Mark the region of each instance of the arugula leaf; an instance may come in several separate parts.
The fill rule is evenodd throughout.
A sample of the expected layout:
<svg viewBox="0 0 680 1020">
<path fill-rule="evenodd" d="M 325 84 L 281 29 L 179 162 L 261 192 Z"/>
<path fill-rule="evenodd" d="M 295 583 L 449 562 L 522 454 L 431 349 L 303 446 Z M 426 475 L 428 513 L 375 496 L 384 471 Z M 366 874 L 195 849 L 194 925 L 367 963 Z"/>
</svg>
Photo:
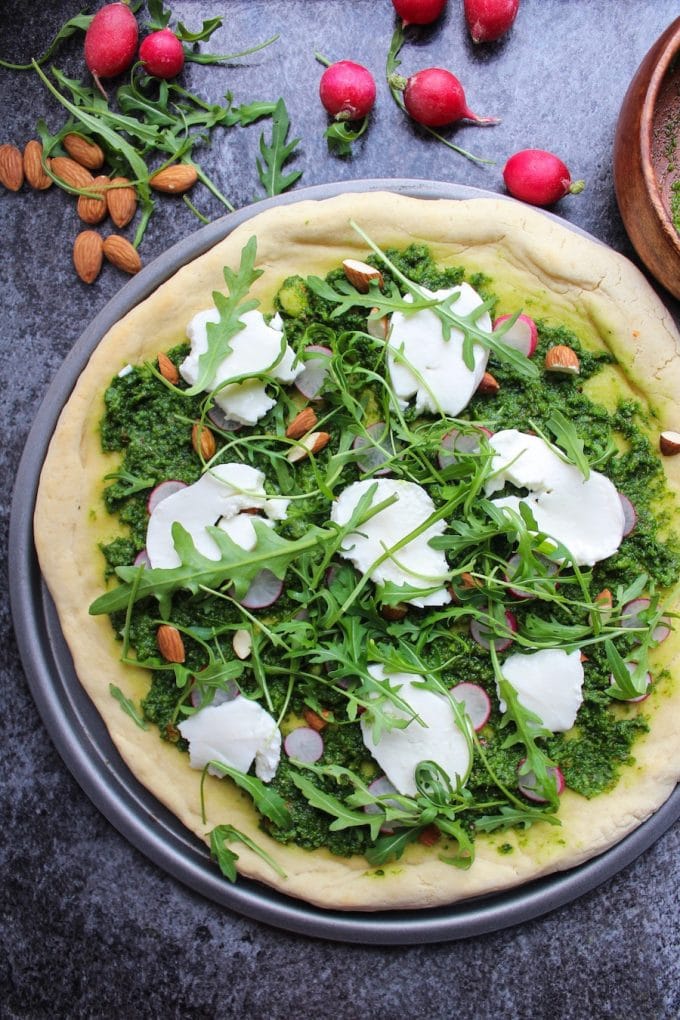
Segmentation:
<svg viewBox="0 0 680 1020">
<path fill-rule="evenodd" d="M 556 451 L 564 458 L 564 453 L 568 462 L 576 466 L 587 481 L 590 475 L 590 465 L 584 451 L 584 442 L 579 437 L 575 427 L 560 410 L 554 410 L 546 424 L 555 437 L 557 442 L 562 449 Z M 555 448 L 544 436 L 534 421 L 529 421 L 533 428 L 554 450 Z"/>
<path fill-rule="evenodd" d="M 182 392 L 184 396 L 190 397 L 202 392 L 210 386 L 221 363 L 231 352 L 231 339 L 245 327 L 240 317 L 259 306 L 259 302 L 255 299 L 245 300 L 251 286 L 262 275 L 263 270 L 254 268 L 257 252 L 257 240 L 253 235 L 242 250 L 239 268 L 236 273 L 225 265 L 223 272 L 228 291 L 228 297 L 217 291 L 213 291 L 213 300 L 220 316 L 219 323 L 207 322 L 207 350 L 199 357 L 197 382 Z"/>
<path fill-rule="evenodd" d="M 408 845 L 416 840 L 424 826 L 398 830 L 392 834 L 382 836 L 377 839 L 374 845 L 367 848 L 365 856 L 369 864 L 374 867 L 379 867 L 393 860 L 399 860 Z"/>
<path fill-rule="evenodd" d="M 185 47 L 185 60 L 204 65 L 223 63 L 227 63 L 259 51 L 279 40 L 280 36 L 276 34 L 263 42 L 245 50 L 230 54 L 216 54 L 196 52 Z"/>
<path fill-rule="evenodd" d="M 140 729 L 149 730 L 148 724 L 138 711 L 132 700 L 125 696 L 121 689 L 112 683 L 109 683 L 109 692 L 114 699 L 118 701 L 123 711 L 130 716 Z"/>
<path fill-rule="evenodd" d="M 362 137 L 368 128 L 369 118 L 367 115 L 360 122 L 358 126 L 352 127 L 345 121 L 335 121 L 331 123 L 325 131 L 324 135 L 328 141 L 330 150 L 340 156 L 345 156 L 350 154 L 352 150 L 352 144 Z"/>
<path fill-rule="evenodd" d="M 210 841 L 211 855 L 216 859 L 221 872 L 229 880 L 233 882 L 238 878 L 235 863 L 240 857 L 226 846 L 227 841 L 237 840 L 247 846 L 264 860 L 280 877 L 285 879 L 287 875 L 274 859 L 250 837 L 233 826 L 228 824 L 221 824 L 210 831 Z"/>
<path fill-rule="evenodd" d="M 86 32 L 94 16 L 81 13 L 68 20 L 59 30 L 50 44 L 43 54 L 26 64 L 14 63 L 0 59 L 0 66 L 13 70 L 31 70 L 35 65 L 42 66 L 50 59 L 59 47 L 61 43 L 80 31 Z"/>
<path fill-rule="evenodd" d="M 223 23 L 223 17 L 217 16 L 203 21 L 201 28 L 196 31 L 189 30 L 182 22 L 178 22 L 176 34 L 181 41 L 187 43 L 196 43 L 204 40 L 208 40 L 211 36 Z"/>
<path fill-rule="evenodd" d="M 376 839 L 381 826 L 385 820 L 384 813 L 369 813 L 352 809 L 348 807 L 340 800 L 321 790 L 303 776 L 291 772 L 291 779 L 311 806 L 333 816 L 335 820 L 330 825 L 331 830 L 336 831 L 358 826 L 370 826 L 372 839 Z"/>
<path fill-rule="evenodd" d="M 635 663 L 632 671 L 631 671 L 611 640 L 605 640 L 604 646 L 607 659 L 615 682 L 606 691 L 609 696 L 617 700 L 627 701 L 645 694 L 647 689 L 646 678 L 647 671 L 645 657 L 641 656 L 641 661 Z"/>
<path fill-rule="evenodd" d="M 202 783 L 204 782 L 208 767 L 218 771 L 230 778 L 251 797 L 257 810 L 281 829 L 289 829 L 292 825 L 292 819 L 289 811 L 282 797 L 258 778 L 242 772 L 237 769 L 218 761 L 210 761 L 203 772 Z"/>
<path fill-rule="evenodd" d="M 128 497 L 142 491 L 155 485 L 155 478 L 141 478 L 131 473 L 121 469 L 104 475 L 104 480 L 113 480 L 120 485 L 122 497 Z M 122 483 L 126 483 L 124 488 Z"/>
<path fill-rule="evenodd" d="M 257 543 L 253 551 L 246 551 L 221 530 L 210 526 L 207 530 L 221 551 L 219 560 L 209 559 L 197 550 L 189 533 L 176 521 L 172 527 L 172 538 L 182 564 L 172 568 L 145 568 L 139 579 L 139 568 L 132 566 L 117 567 L 116 572 L 124 583 L 94 600 L 89 609 L 91 615 L 108 614 L 126 608 L 130 600 L 138 601 L 149 596 L 156 597 L 163 613 L 169 609 L 170 600 L 175 591 L 186 590 L 195 595 L 200 589 L 216 589 L 228 581 L 234 584 L 237 597 L 242 597 L 256 574 L 266 567 L 282 580 L 289 565 L 303 552 L 316 547 L 328 537 L 328 533 L 317 527 L 311 528 L 303 538 L 289 541 L 281 537 L 261 521 L 256 519 L 252 522 L 257 535 Z M 133 591 L 133 584 L 137 578 L 137 588 Z"/>
<path fill-rule="evenodd" d="M 260 137 L 260 151 L 262 159 L 257 159 L 258 175 L 267 195 L 272 196 L 280 194 L 292 186 L 303 175 L 300 169 L 284 174 L 281 171 L 299 143 L 299 138 L 287 141 L 290 124 L 288 112 L 284 101 L 281 97 L 277 103 L 272 116 L 272 128 L 271 143 L 267 144 L 264 134 Z"/>
<path fill-rule="evenodd" d="M 552 825 L 560 826 L 561 822 L 555 815 L 537 808 L 518 808 L 507 805 L 502 805 L 497 815 L 485 815 L 475 820 L 475 830 L 482 832 L 491 832 L 518 827 L 525 829 L 538 822 L 546 822 Z"/>
</svg>

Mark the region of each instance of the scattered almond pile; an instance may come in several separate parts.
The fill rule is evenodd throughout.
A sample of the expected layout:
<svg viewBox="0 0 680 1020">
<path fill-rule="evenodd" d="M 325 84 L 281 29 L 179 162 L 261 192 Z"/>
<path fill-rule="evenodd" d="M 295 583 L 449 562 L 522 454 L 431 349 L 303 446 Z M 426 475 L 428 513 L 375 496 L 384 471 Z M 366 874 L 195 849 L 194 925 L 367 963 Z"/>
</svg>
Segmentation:
<svg viewBox="0 0 680 1020">
<path fill-rule="evenodd" d="M 76 211 L 81 221 L 91 227 L 98 225 L 108 217 L 119 230 L 127 226 L 135 216 L 138 203 L 137 191 L 128 178 L 120 176 L 111 178 L 104 173 L 105 153 L 97 143 L 77 133 L 65 135 L 62 144 L 68 155 L 44 158 L 42 144 L 34 139 L 27 143 L 22 154 L 19 148 L 12 144 L 0 144 L 0 184 L 10 191 L 19 192 L 25 181 L 36 191 L 45 191 L 54 183 L 77 197 Z M 75 270 L 82 281 L 90 285 L 100 273 L 104 258 L 118 269 L 132 275 L 141 270 L 141 259 L 134 245 L 123 234 L 111 233 L 104 237 L 96 230 L 84 229 L 75 238 L 72 255 Z M 183 194 L 195 184 L 198 178 L 193 166 L 186 164 L 174 164 L 161 169 L 150 177 L 149 184 L 155 191 L 167 194 Z"/>
</svg>

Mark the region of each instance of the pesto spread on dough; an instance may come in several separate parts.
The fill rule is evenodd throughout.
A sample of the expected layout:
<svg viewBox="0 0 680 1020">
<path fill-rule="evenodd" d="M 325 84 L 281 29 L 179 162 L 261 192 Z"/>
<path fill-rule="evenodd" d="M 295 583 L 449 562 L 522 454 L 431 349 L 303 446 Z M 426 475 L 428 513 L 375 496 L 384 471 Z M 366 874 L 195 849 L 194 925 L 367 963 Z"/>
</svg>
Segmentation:
<svg viewBox="0 0 680 1020">
<path fill-rule="evenodd" d="M 378 868 L 416 839 L 456 866 L 472 865 L 475 835 L 558 822 L 561 785 L 588 799 L 612 788 L 633 759 L 635 738 L 646 729 L 644 699 L 648 652 L 666 631 L 660 594 L 679 578 L 678 548 L 667 532 L 669 500 L 660 463 L 647 437 L 645 409 L 627 398 L 603 407 L 586 396 L 588 379 L 615 369 L 611 355 L 584 349 L 578 336 L 548 318 L 537 319 L 538 345 L 526 373 L 492 348 L 487 368 L 499 386 L 479 389 L 456 419 L 396 400 L 389 383 L 385 335 L 367 328 L 367 296 L 378 302 L 403 276 L 432 292 L 454 287 L 466 279 L 463 269 L 438 269 L 423 245 L 369 258 L 383 275 L 366 294 L 352 288 L 340 267 L 322 282 L 295 277 L 282 282 L 274 308 L 283 321 L 285 339 L 300 359 L 327 359 L 318 390 L 306 400 L 295 385 L 272 383 L 273 407 L 254 425 L 235 428 L 214 412 L 213 397 L 162 377 L 155 363 L 135 366 L 115 377 L 106 392 L 101 434 L 103 450 L 121 452 L 120 467 L 105 480 L 104 504 L 121 522 L 121 535 L 102 549 L 110 588 L 91 609 L 109 613 L 127 659 L 149 669 L 149 691 L 137 711 L 183 754 L 188 748 L 179 728 L 183 721 L 235 694 L 257 701 L 276 721 L 284 736 L 303 726 L 319 734 L 320 756 L 306 763 L 283 752 L 271 781 L 223 769 L 253 800 L 271 837 L 312 849 L 324 846 L 337 855 L 363 854 Z M 271 569 L 282 581 L 268 606 L 250 606 L 228 565 L 205 583 L 192 582 L 190 567 L 175 568 L 176 580 L 165 585 L 162 571 L 144 565 L 150 495 L 167 480 L 191 485 L 212 467 L 239 462 L 263 472 L 268 496 L 289 499 L 285 517 L 274 522 Z M 489 438 L 506 429 L 541 436 L 566 461 L 609 478 L 633 514 L 617 552 L 592 566 L 579 566 L 537 529 L 529 511 L 503 519 L 484 491 L 494 454 Z M 348 529 L 329 525 L 333 504 L 353 482 L 386 478 L 415 483 L 426 491 L 445 524 L 431 544 L 447 557 L 446 601 L 416 606 L 414 582 L 375 584 L 341 554 Z M 383 775 L 362 734 L 362 718 L 373 718 L 374 729 L 404 726 L 391 712 L 399 693 L 372 668 L 377 663 L 385 676 L 405 674 L 443 698 L 462 683 L 487 696 L 491 711 L 476 731 L 454 697 L 450 710 L 472 753 L 467 776 L 452 776 L 425 756 L 415 772 L 416 793 L 402 794 L 376 783 Z M 514 696 L 499 700 L 499 678 L 508 655 L 556 648 L 582 654 L 584 681 L 575 726 L 552 733 Z M 331 436 L 324 447 L 295 459 L 288 455 L 300 440 L 286 438 L 287 427 L 304 406 L 313 408 L 317 431 Z M 581 364 L 578 375 L 545 371 L 545 353 L 559 344 L 572 350 Z M 165 624 L 181 635 L 184 661 L 167 661 L 159 650 L 158 631 Z M 494 312 L 493 281 L 470 275 L 468 282 Z M 211 430 L 216 450 L 198 447 L 191 431 L 197 421 Z M 225 873 L 232 877 L 233 856 L 216 837 L 212 843 Z M 173 365 L 181 365 L 190 348 L 179 340 L 167 354 Z M 243 658 L 236 654 L 234 636 L 246 630 L 249 643 Z M 238 839 L 227 817 L 217 836 Z M 455 436 L 474 437 L 451 452 Z M 513 850 L 501 834 L 499 853 Z"/>
</svg>

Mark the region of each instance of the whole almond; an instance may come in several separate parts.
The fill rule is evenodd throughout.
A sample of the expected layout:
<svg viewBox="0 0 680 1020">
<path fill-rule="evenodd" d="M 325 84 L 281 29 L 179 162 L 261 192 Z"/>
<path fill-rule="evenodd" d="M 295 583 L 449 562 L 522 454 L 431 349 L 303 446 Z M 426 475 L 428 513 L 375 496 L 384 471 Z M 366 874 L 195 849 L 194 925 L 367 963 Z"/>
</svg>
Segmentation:
<svg viewBox="0 0 680 1020">
<path fill-rule="evenodd" d="M 381 617 L 388 621 L 399 621 L 405 618 L 408 612 L 408 607 L 406 603 L 401 602 L 393 605 L 387 604 L 383 604 L 380 608 Z"/>
<path fill-rule="evenodd" d="M 660 452 L 665 456 L 674 456 L 680 453 L 680 433 L 674 431 L 668 430 L 661 433 L 659 439 L 659 444 Z"/>
<path fill-rule="evenodd" d="M 110 216 L 116 226 L 121 229 L 127 225 L 134 217 L 137 207 L 137 195 L 134 186 L 124 187 L 113 185 L 129 184 L 127 177 L 114 177 L 111 182 L 111 186 L 107 192 L 107 203 Z"/>
<path fill-rule="evenodd" d="M 161 654 L 166 661 L 170 662 L 183 663 L 185 660 L 185 649 L 181 634 L 174 626 L 163 624 L 157 628 L 156 639 L 157 645 Z"/>
<path fill-rule="evenodd" d="M 70 157 L 82 166 L 90 170 L 100 169 L 103 165 L 105 160 L 104 152 L 98 144 L 75 133 L 72 133 L 65 136 L 63 140 L 63 145 Z"/>
<path fill-rule="evenodd" d="M 148 184 L 155 190 L 171 194 L 180 194 L 186 192 L 196 183 L 198 176 L 194 167 L 187 164 L 176 164 L 167 167 L 151 176 Z"/>
<path fill-rule="evenodd" d="M 6 188 L 14 192 L 19 191 L 22 186 L 24 179 L 24 169 L 22 155 L 20 151 L 16 146 L 9 144 L 4 144 L 0 146 L 0 183 Z"/>
<path fill-rule="evenodd" d="M 303 710 L 303 715 L 308 726 L 317 732 L 321 732 L 328 726 L 328 720 L 321 715 L 306 706 Z"/>
<path fill-rule="evenodd" d="M 486 396 L 492 396 L 499 392 L 500 388 L 500 384 L 492 374 L 488 372 L 484 372 L 477 390 L 478 394 Z"/>
<path fill-rule="evenodd" d="M 196 453 L 200 456 L 202 460 L 210 460 L 214 455 L 216 451 L 216 441 L 214 435 L 210 429 L 199 422 L 195 422 L 192 428 L 192 445 Z"/>
<path fill-rule="evenodd" d="M 45 190 L 53 185 L 53 180 L 45 173 L 42 163 L 43 149 L 42 144 L 36 140 L 31 140 L 25 145 L 23 156 L 23 167 L 26 179 L 31 187 L 37 190 Z"/>
<path fill-rule="evenodd" d="M 72 188 L 81 189 L 88 188 L 93 182 L 94 178 L 90 171 L 74 160 L 68 157 L 55 156 L 51 160 L 51 168 L 54 174 L 61 180 Z"/>
<path fill-rule="evenodd" d="M 383 285 L 383 276 L 379 270 L 363 262 L 353 259 L 345 259 L 342 264 L 345 275 L 348 281 L 361 293 L 368 293 L 371 282 L 376 281 L 381 288 Z"/>
<path fill-rule="evenodd" d="M 106 186 L 111 182 L 107 176 L 103 175 L 95 178 L 88 190 L 101 193 L 102 198 L 91 197 L 80 195 L 77 202 L 77 213 L 81 220 L 89 224 L 96 224 L 102 221 L 106 217 L 107 211 Z"/>
<path fill-rule="evenodd" d="M 90 284 L 95 280 L 101 270 L 103 255 L 103 240 L 97 232 L 92 230 L 85 230 L 78 234 L 74 243 L 72 256 L 74 266 L 78 275 L 85 283 Z"/>
<path fill-rule="evenodd" d="M 580 373 L 580 362 L 578 356 L 573 349 L 565 345 L 556 345 L 547 351 L 544 364 L 545 370 L 553 373 L 570 374 L 574 375 Z"/>
<path fill-rule="evenodd" d="M 331 438 L 329 433 L 320 431 L 308 433 L 302 438 L 296 446 L 291 447 L 287 454 L 287 460 L 291 463 L 295 463 L 304 459 L 310 454 L 316 454 L 325 448 Z"/>
<path fill-rule="evenodd" d="M 163 352 L 159 352 L 157 357 L 159 372 L 166 380 L 175 385 L 179 382 L 180 376 L 177 368 L 168 356 Z"/>
<path fill-rule="evenodd" d="M 103 247 L 104 256 L 115 266 L 125 272 L 133 275 L 140 271 L 142 264 L 139 254 L 130 242 L 120 235 L 112 234 L 104 238 Z"/>
<path fill-rule="evenodd" d="M 315 411 L 310 407 L 306 407 L 299 412 L 293 419 L 288 426 L 285 433 L 286 438 L 299 439 L 316 426 L 318 420 Z"/>
</svg>

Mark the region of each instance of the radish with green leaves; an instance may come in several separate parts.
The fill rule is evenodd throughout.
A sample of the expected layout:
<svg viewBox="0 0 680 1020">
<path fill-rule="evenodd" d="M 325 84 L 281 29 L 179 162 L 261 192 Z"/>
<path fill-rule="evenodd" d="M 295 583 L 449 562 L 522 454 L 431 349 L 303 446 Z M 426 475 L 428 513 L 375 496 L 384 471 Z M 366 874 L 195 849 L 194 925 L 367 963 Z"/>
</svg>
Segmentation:
<svg viewBox="0 0 680 1020">
<path fill-rule="evenodd" d="M 509 158 L 504 167 L 503 176 L 506 188 L 513 197 L 525 202 L 542 207 L 552 205 L 567 194 L 578 194 L 585 188 L 585 182 L 581 180 L 572 182 L 570 173 L 564 162 L 555 155 L 545 150 L 535 149 L 526 149 L 516 153 Z"/>
<path fill-rule="evenodd" d="M 457 77 L 444 68 L 431 67 L 417 72 L 407 79 L 393 80 L 395 87 L 402 87 L 405 108 L 410 117 L 418 123 L 427 127 L 444 127 L 462 120 L 468 120 L 482 126 L 496 124 L 498 119 L 490 117 L 481 117 L 471 111 L 467 104 L 463 87 Z"/>
<path fill-rule="evenodd" d="M 519 5 L 519 0 L 465 0 L 464 5 L 465 16 L 472 40 L 476 43 L 496 41 L 502 37 L 511 27 L 516 17 Z"/>
<path fill-rule="evenodd" d="M 324 72 L 321 78 L 319 88 L 320 99 L 326 111 L 338 120 L 358 120 L 367 116 L 375 104 L 376 92 L 375 81 L 370 71 L 361 65 L 349 60 L 343 60 L 330 65 Z"/>
<path fill-rule="evenodd" d="M 150 75 L 162 79 L 170 79 L 176 77 L 182 70 L 185 60 L 185 55 L 183 47 L 177 36 L 168 27 L 152 33 L 143 40 L 139 50 L 139 58 L 145 69 Z"/>
<path fill-rule="evenodd" d="M 133 62 L 137 48 L 138 36 L 138 27 L 136 19 L 128 6 L 122 3 L 111 3 L 100 9 L 94 16 L 86 32 L 84 46 L 85 61 L 99 89 L 106 95 L 99 79 L 115 77 L 123 73 Z"/>
<path fill-rule="evenodd" d="M 423 25 L 433 23 L 442 13 L 446 5 L 446 0 L 393 0 L 393 5 L 397 14 L 401 17 L 405 27 L 410 24 L 417 25 Z"/>
</svg>

